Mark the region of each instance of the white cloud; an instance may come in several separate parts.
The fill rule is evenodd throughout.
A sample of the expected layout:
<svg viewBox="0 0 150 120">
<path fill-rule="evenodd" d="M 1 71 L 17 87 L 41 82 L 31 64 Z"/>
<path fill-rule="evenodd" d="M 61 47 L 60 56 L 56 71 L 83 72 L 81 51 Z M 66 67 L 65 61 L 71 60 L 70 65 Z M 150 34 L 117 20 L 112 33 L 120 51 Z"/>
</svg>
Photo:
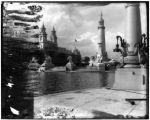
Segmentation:
<svg viewBox="0 0 150 120">
<path fill-rule="evenodd" d="M 94 34 L 95 33 L 88 32 L 81 34 L 77 39 L 78 41 L 87 40 L 85 39 L 90 39 Z"/>
<path fill-rule="evenodd" d="M 91 56 L 95 55 L 98 50 L 98 44 L 97 44 L 99 40 L 99 37 L 97 33 L 91 32 L 87 32 L 82 34 L 78 37 L 77 36 L 78 45 L 79 46 L 77 46 L 83 56 L 87 56 L 85 55 Z M 120 59 L 121 55 L 120 53 L 113 52 L 113 50 L 116 46 L 116 36 L 119 35 L 123 37 L 124 39 L 124 34 L 120 32 L 114 32 L 106 31 L 105 35 L 106 51 L 108 53 L 108 57 L 111 58 L 118 60 Z"/>
</svg>

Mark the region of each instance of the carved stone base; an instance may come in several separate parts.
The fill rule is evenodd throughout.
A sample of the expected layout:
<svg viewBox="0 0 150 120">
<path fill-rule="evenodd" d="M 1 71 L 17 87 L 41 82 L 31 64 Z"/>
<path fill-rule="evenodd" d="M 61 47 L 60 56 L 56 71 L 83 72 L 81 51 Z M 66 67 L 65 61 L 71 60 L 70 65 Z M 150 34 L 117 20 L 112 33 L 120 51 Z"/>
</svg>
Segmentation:
<svg viewBox="0 0 150 120">
<path fill-rule="evenodd" d="M 103 63 L 97 63 L 97 69 L 100 71 L 105 71 L 105 64 Z"/>
<path fill-rule="evenodd" d="M 115 81 L 113 87 L 113 89 L 129 90 L 137 90 L 135 91 L 140 90 L 138 91 L 142 90 L 146 90 L 147 79 L 146 70 L 145 68 L 120 68 L 116 70 L 115 75 Z"/>
<path fill-rule="evenodd" d="M 66 65 L 66 71 L 71 71 L 75 69 L 75 64 L 72 62 L 68 62 Z"/>
</svg>

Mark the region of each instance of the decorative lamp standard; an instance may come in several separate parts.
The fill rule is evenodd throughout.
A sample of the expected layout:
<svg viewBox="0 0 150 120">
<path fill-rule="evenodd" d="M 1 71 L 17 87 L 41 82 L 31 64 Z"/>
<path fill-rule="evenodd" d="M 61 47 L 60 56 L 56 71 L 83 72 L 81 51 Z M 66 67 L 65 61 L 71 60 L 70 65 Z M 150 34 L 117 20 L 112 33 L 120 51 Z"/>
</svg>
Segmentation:
<svg viewBox="0 0 150 120">
<path fill-rule="evenodd" d="M 121 36 L 116 36 L 117 41 L 116 48 L 112 50 L 114 51 L 112 52 L 120 52 L 123 58 L 123 66 L 124 64 L 124 57 L 128 56 L 127 55 L 127 49 L 128 45 L 125 41 L 124 38 L 123 40 Z M 118 44 L 119 39 L 121 44 L 122 49 L 119 48 L 119 42 Z"/>
</svg>

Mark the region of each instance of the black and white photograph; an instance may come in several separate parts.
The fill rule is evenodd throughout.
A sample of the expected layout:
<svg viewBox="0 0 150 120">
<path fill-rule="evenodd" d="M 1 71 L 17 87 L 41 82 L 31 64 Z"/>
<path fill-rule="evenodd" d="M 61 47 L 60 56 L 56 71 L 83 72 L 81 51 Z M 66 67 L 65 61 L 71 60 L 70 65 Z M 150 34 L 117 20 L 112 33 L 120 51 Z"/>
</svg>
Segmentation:
<svg viewBox="0 0 150 120">
<path fill-rule="evenodd" d="M 149 117 L 149 1 L 1 1 L 1 119 L 148 119 Z"/>
</svg>

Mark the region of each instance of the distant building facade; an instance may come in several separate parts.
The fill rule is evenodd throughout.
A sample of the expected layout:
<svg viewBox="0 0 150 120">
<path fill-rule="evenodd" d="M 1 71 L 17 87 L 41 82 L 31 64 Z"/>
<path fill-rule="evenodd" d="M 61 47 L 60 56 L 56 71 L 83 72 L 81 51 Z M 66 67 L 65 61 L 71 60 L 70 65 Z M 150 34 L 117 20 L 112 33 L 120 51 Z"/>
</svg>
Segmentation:
<svg viewBox="0 0 150 120">
<path fill-rule="evenodd" d="M 72 54 L 71 50 L 67 50 L 66 48 L 58 47 L 57 37 L 55 28 L 53 26 L 53 29 L 51 31 L 49 40 L 47 39 L 47 35 L 45 25 L 43 24 L 40 30 L 39 37 L 39 47 L 40 49 L 45 51 L 46 52 L 55 51 L 56 53 L 56 51 L 60 53 L 68 54 Z"/>
<path fill-rule="evenodd" d="M 17 54 L 18 52 L 21 56 L 22 54 L 23 61 L 29 61 L 29 60 L 32 56 L 36 56 L 39 60 L 41 64 L 44 59 L 44 54 L 47 54 L 51 56 L 54 64 L 59 66 L 60 65 L 65 65 L 67 61 L 67 57 L 71 55 L 72 57 L 73 55 L 74 60 L 78 62 L 75 63 L 80 63 L 80 57 L 81 59 L 80 51 L 76 49 L 75 49 L 72 51 L 62 47 L 59 47 L 58 44 L 56 32 L 55 28 L 53 27 L 52 31 L 51 31 L 49 40 L 48 41 L 46 29 L 44 25 L 44 23 L 40 29 L 39 34 L 37 40 L 39 41 L 35 42 L 30 42 L 26 41 L 26 39 L 19 36 L 11 36 L 3 35 L 2 44 L 3 42 L 3 48 L 4 54 L 10 54 L 9 51 L 12 51 L 14 56 L 16 52 Z"/>
</svg>

